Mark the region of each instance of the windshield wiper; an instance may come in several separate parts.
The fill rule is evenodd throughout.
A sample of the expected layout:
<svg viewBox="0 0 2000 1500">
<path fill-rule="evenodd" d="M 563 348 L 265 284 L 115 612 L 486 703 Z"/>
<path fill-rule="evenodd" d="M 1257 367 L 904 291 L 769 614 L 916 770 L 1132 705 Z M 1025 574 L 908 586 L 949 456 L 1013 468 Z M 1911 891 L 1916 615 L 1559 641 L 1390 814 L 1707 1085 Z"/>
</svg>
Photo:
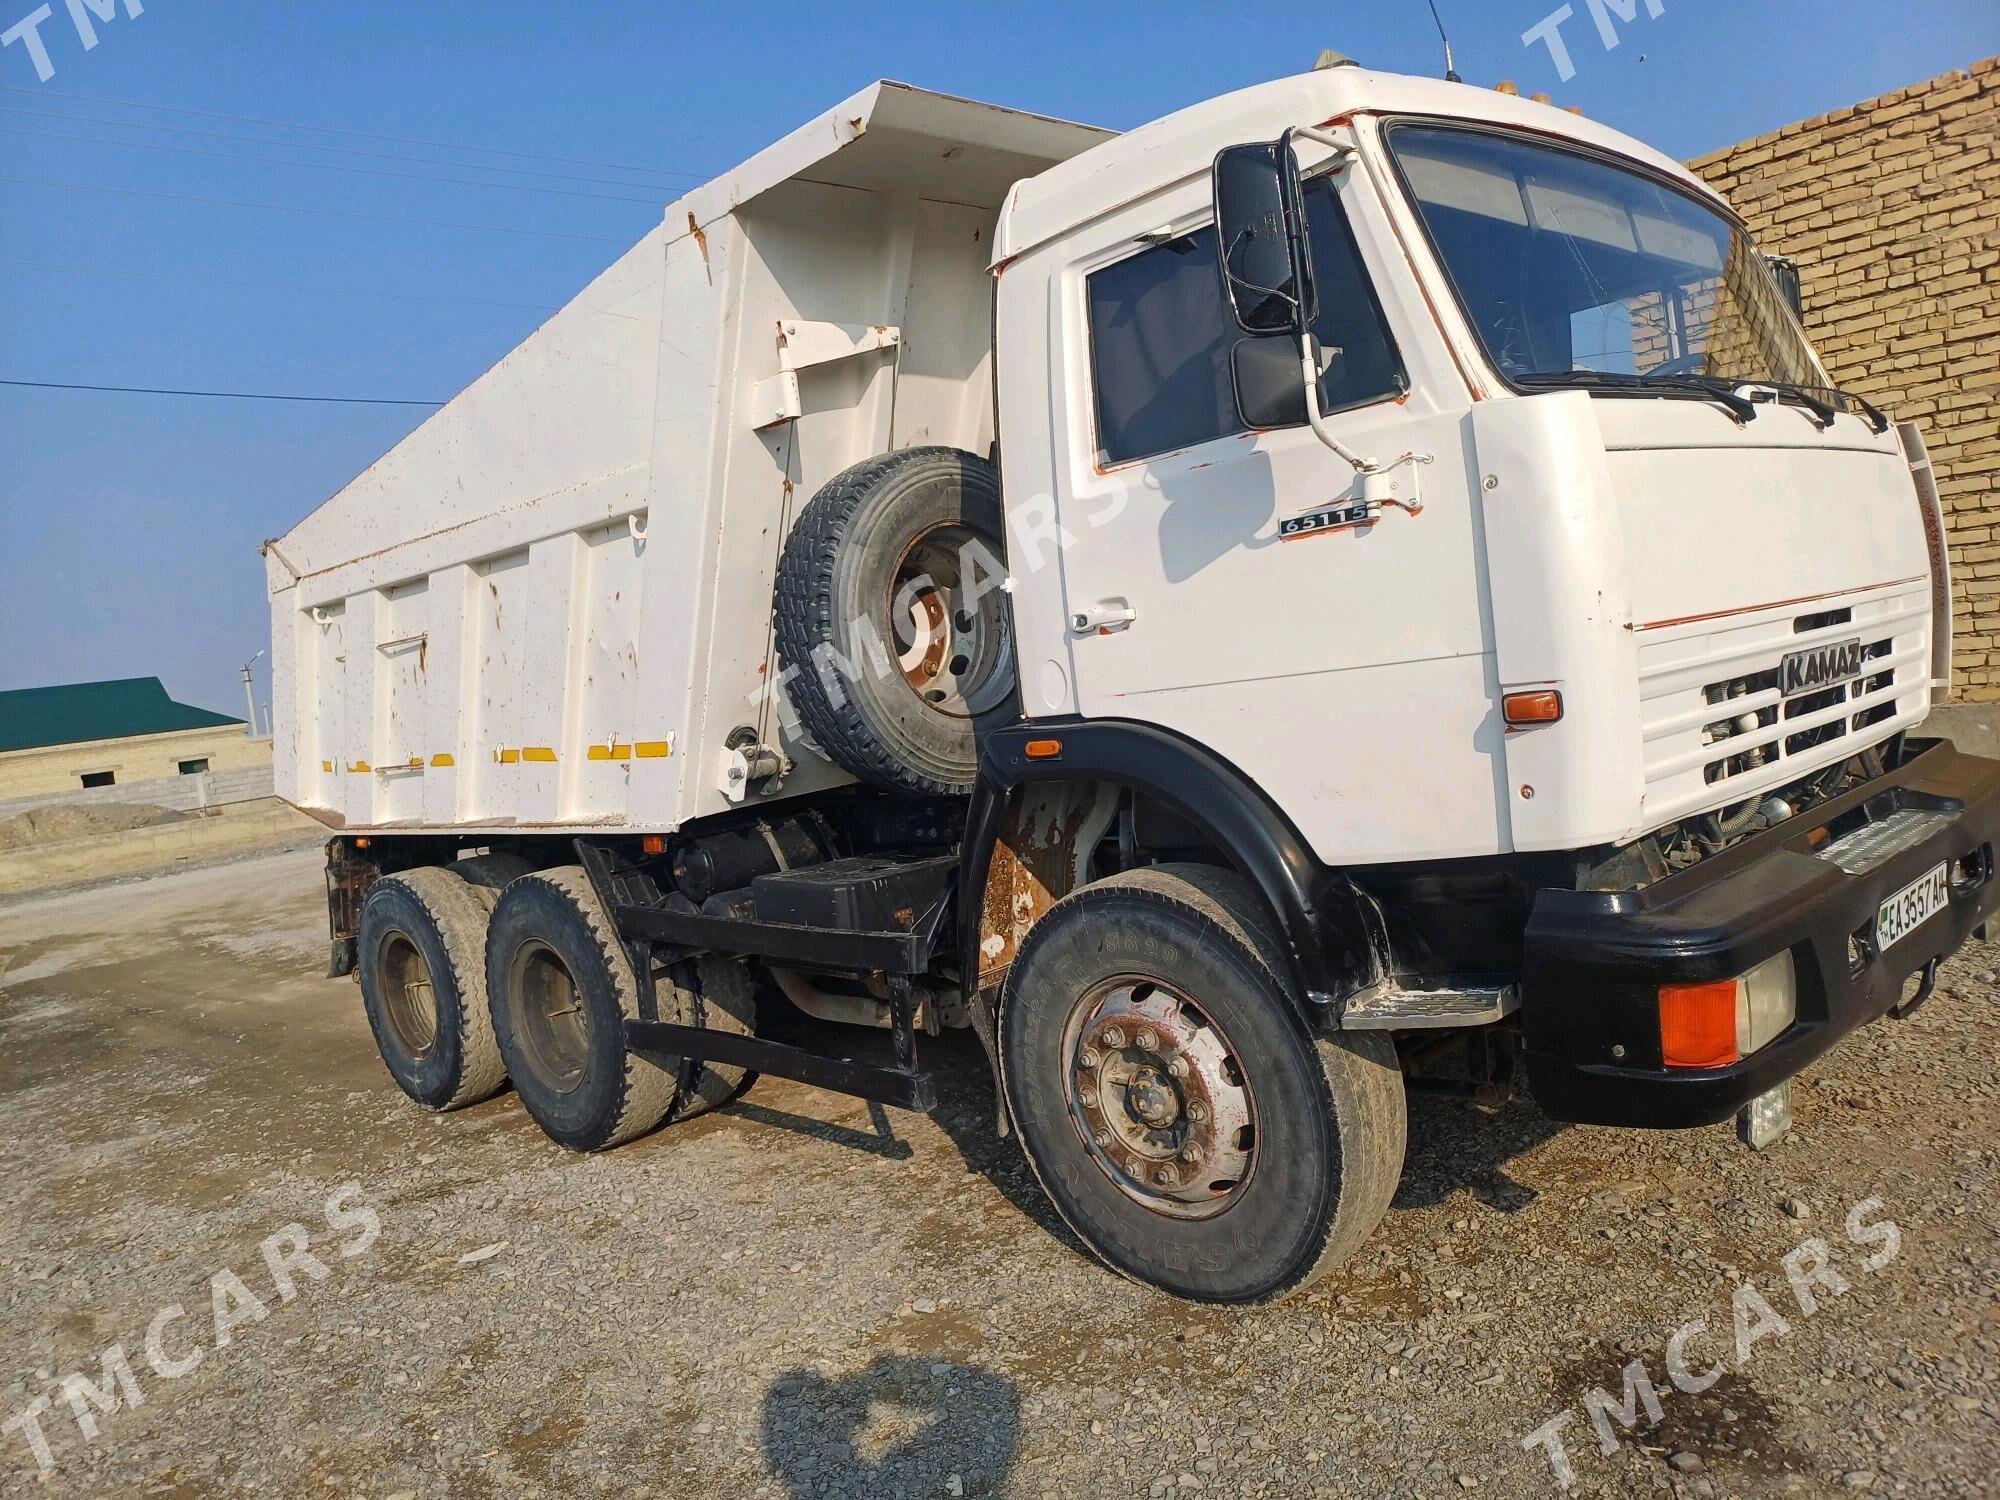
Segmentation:
<svg viewBox="0 0 2000 1500">
<path fill-rule="evenodd" d="M 1823 431 L 1832 427 L 1837 419 L 1838 411 L 1833 405 L 1812 394 L 1812 388 L 1793 383 L 1762 379 L 1749 379 L 1739 380 L 1734 377 L 1703 377 L 1723 380 L 1736 389 L 1745 391 L 1768 390 L 1781 401 L 1786 396 L 1792 397 L 1811 412 L 1818 427 Z"/>
<path fill-rule="evenodd" d="M 1665 376 L 1659 375 L 1636 375 L 1580 369 L 1534 372 L 1512 377 L 1517 385 L 1533 388 L 1571 387 L 1637 394 L 1683 393 L 1705 397 L 1723 406 L 1742 424 L 1754 420 L 1758 414 L 1755 402 L 1738 394 L 1735 384 L 1716 377 L 1691 374 Z"/>
<path fill-rule="evenodd" d="M 1830 427 L 1839 409 L 1831 403 L 1820 399 L 1815 393 L 1823 393 L 1860 410 L 1878 435 L 1887 432 L 1891 424 L 1889 418 L 1871 402 L 1858 394 L 1832 387 L 1816 387 L 1776 381 L 1751 382 L 1795 397 L 1821 415 L 1822 427 Z"/>
</svg>

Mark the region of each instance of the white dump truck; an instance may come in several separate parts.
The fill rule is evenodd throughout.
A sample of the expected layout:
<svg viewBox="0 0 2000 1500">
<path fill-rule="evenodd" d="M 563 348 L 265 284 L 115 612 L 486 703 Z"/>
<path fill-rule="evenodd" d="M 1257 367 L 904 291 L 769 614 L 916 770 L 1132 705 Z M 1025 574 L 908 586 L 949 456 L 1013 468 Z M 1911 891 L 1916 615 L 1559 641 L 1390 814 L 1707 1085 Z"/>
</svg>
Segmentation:
<svg viewBox="0 0 2000 1500">
<path fill-rule="evenodd" d="M 1920 435 L 1831 385 L 1779 280 L 1723 200 L 1663 154 L 1566 111 L 1472 87 L 1337 67 L 1215 98 L 1123 135 L 879 82 L 687 197 L 560 313 L 341 492 L 267 548 L 280 793 L 328 825 L 333 971 L 353 971 L 389 1073 L 419 1105 L 451 1110 L 511 1087 L 552 1139 L 593 1151 L 726 1101 L 757 1071 L 919 1110 L 935 1103 L 919 1037 L 970 1026 L 993 1063 L 1001 1113 L 1066 1223 L 1114 1269 L 1191 1300 L 1254 1305 L 1295 1291 L 1359 1246 L 1387 1209 L 1405 1153 L 1405 1092 L 1429 1089 L 1496 1105 L 1521 1085 L 1553 1119 L 1650 1128 L 1738 1121 L 1754 1144 L 1789 1125 L 1787 1080 L 1856 1027 L 1924 1000 L 1937 966 L 1992 914 L 2000 766 L 1913 734 L 1950 677 L 1951 593 L 1938 499 Z M 888 1032 L 877 1045 L 830 1026 L 777 1024 L 786 1008 Z"/>
</svg>

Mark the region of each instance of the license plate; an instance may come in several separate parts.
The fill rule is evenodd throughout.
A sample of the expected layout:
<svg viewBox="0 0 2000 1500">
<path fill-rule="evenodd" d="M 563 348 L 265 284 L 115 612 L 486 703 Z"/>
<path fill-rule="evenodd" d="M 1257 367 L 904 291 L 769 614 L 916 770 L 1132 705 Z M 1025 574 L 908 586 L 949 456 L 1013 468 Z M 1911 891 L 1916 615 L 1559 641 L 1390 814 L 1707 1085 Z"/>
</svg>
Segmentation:
<svg viewBox="0 0 2000 1500">
<path fill-rule="evenodd" d="M 1781 696 L 1786 697 L 1843 682 L 1859 674 L 1862 658 L 1862 641 L 1857 639 L 1827 644 L 1786 656 L 1781 660 L 1780 673 Z"/>
<path fill-rule="evenodd" d="M 1948 865 L 1941 864 L 1919 880 L 1890 897 L 1879 908 L 1876 926 L 1876 945 L 1878 952 L 1886 950 L 1914 931 L 1949 903 Z"/>
</svg>

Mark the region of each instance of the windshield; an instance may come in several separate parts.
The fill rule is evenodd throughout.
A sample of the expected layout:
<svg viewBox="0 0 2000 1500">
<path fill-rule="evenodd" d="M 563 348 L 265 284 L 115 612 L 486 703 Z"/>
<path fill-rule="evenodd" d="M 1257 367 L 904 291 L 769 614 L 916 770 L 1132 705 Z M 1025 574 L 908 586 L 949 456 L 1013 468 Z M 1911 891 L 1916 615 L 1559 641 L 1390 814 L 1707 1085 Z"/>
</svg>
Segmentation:
<svg viewBox="0 0 2000 1500">
<path fill-rule="evenodd" d="M 1434 245 L 1492 362 L 1510 382 L 1529 384 L 1598 377 L 1722 377 L 1732 381 L 1816 385 L 1821 379 L 1795 320 L 1747 235 L 1724 215 L 1658 179 L 1607 161 L 1514 136 L 1441 126 L 1401 124 L 1390 131 L 1391 148 Z"/>
</svg>

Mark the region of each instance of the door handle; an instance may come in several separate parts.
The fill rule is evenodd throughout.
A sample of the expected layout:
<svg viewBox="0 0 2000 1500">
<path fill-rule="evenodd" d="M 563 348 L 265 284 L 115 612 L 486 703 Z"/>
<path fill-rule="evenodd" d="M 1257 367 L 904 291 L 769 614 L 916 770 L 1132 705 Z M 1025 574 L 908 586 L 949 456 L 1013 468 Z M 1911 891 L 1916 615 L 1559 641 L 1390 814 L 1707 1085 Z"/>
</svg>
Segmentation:
<svg viewBox="0 0 2000 1500">
<path fill-rule="evenodd" d="M 1125 630 L 1136 620 L 1136 612 L 1122 597 L 1100 601 L 1093 605 L 1074 611 L 1071 617 L 1071 625 L 1074 632 L 1080 635 L 1109 635 Z"/>
</svg>

